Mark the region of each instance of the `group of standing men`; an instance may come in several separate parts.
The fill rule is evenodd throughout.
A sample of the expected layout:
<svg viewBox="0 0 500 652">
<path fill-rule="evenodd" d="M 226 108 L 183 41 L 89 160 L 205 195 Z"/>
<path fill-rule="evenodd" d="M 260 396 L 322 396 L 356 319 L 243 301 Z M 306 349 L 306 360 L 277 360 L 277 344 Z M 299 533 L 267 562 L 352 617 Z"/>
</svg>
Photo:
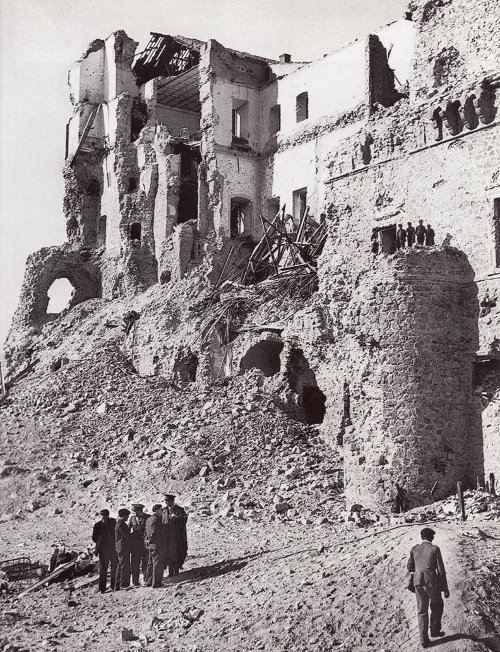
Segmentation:
<svg viewBox="0 0 500 652">
<path fill-rule="evenodd" d="M 164 571 L 167 567 L 169 576 L 177 575 L 187 556 L 187 533 L 186 529 L 187 515 L 184 509 L 175 503 L 175 496 L 167 493 L 165 507 L 159 504 L 153 506 L 151 515 L 144 512 L 144 504 L 132 504 L 133 514 L 126 508 L 118 509 L 118 519 L 111 518 L 107 509 L 100 510 L 101 520 L 94 524 L 92 538 L 95 544 L 100 566 L 99 590 L 102 594 L 106 591 L 108 569 L 110 566 L 110 578 L 111 590 L 116 591 L 130 587 L 131 578 L 133 586 L 140 586 L 140 572 L 142 571 L 145 586 L 161 587 Z"/>
<path fill-rule="evenodd" d="M 435 233 L 430 224 L 424 225 L 422 218 L 416 228 L 412 226 L 412 223 L 408 221 L 406 229 L 399 223 L 396 233 L 396 247 L 398 250 L 406 247 L 412 248 L 416 243 L 416 247 L 429 246 L 435 246 Z"/>
</svg>

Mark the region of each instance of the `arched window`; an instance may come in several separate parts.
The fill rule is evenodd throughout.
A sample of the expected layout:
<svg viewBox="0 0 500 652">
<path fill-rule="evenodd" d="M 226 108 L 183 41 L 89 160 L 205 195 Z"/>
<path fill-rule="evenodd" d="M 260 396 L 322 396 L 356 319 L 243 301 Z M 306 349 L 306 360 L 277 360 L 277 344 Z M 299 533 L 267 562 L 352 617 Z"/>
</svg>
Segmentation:
<svg viewBox="0 0 500 652">
<path fill-rule="evenodd" d="M 230 228 L 230 237 L 236 237 L 246 231 L 251 231 L 252 208 L 252 204 L 248 199 L 237 197 L 231 199 Z"/>
<path fill-rule="evenodd" d="M 296 96 L 296 121 L 297 123 L 307 119 L 308 117 L 308 92 L 303 92 Z"/>
</svg>

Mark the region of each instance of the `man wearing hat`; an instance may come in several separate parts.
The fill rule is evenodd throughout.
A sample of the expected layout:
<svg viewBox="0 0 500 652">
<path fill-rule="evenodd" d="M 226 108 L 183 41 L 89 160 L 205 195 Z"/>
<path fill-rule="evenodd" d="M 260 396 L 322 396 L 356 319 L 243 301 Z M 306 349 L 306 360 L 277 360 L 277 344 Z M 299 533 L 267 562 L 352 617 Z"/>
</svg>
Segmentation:
<svg viewBox="0 0 500 652">
<path fill-rule="evenodd" d="M 165 536 L 164 527 L 162 521 L 162 507 L 159 503 L 152 507 L 152 515 L 147 519 L 145 529 L 145 541 L 149 554 L 146 578 L 146 585 L 155 588 L 161 587 L 164 569 L 165 545 Z"/>
<path fill-rule="evenodd" d="M 129 510 L 125 508 L 121 508 L 118 512 L 118 517 L 115 528 L 115 548 L 118 559 L 117 570 L 117 575 L 115 585 L 115 591 L 130 587 L 130 563 L 131 541 L 131 536 L 129 528 L 127 524 L 127 520 L 130 514 Z"/>
<path fill-rule="evenodd" d="M 171 494 L 165 494 L 166 506 L 163 510 L 162 519 L 165 535 L 165 566 L 168 566 L 168 575 L 173 576 L 177 575 L 182 567 L 186 558 L 188 549 L 186 524 L 188 518 L 184 509 L 175 503 L 175 496 Z"/>
<path fill-rule="evenodd" d="M 117 566 L 117 557 L 115 549 L 115 532 L 116 520 L 109 517 L 109 510 L 103 509 L 100 513 L 102 519 L 93 525 L 92 541 L 96 544 L 95 551 L 99 558 L 99 592 L 104 593 L 106 589 L 108 565 L 111 565 L 110 585 L 112 591 L 115 586 L 115 582 Z"/>
<path fill-rule="evenodd" d="M 449 598 L 449 593 L 444 565 L 440 549 L 432 543 L 436 532 L 430 528 L 423 528 L 421 532 L 422 543 L 414 546 L 411 550 L 407 566 L 408 571 L 414 574 L 414 583 L 417 606 L 418 621 L 421 643 L 424 648 L 430 647 L 429 630 L 429 619 L 428 610 L 430 605 L 430 634 L 433 638 L 445 635 L 441 630 L 441 621 L 444 605 L 441 595 L 443 591 L 445 598 Z"/>
<path fill-rule="evenodd" d="M 144 540 L 145 534 L 145 525 L 149 515 L 143 511 L 145 505 L 139 504 L 133 504 L 132 507 L 133 512 L 128 521 L 131 537 L 131 567 L 132 581 L 134 586 L 139 586 L 139 574 L 142 569 L 144 581 L 146 577 L 148 561 L 148 552 L 145 546 Z"/>
</svg>

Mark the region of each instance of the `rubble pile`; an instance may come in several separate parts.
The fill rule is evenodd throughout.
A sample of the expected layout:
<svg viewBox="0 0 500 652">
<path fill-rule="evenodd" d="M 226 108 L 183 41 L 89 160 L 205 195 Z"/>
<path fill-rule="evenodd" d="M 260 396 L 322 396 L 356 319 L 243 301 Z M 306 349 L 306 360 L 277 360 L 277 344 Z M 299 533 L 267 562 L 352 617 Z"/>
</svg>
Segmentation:
<svg viewBox="0 0 500 652">
<path fill-rule="evenodd" d="M 50 376 L 35 377 L 13 389 L 2 411 L 11 425 L 7 431 L 6 446 L 23 436 L 24 446 L 16 451 L 16 460 L 8 459 L 0 474 L 12 480 L 10 500 L 2 507 L 4 521 L 14 515 L 46 508 L 57 514 L 70 507 L 90 503 L 98 504 L 140 496 L 144 501 L 155 500 L 169 488 L 173 489 L 193 512 L 206 516 L 297 520 L 306 524 L 341 518 L 342 460 L 314 427 L 297 422 L 289 417 L 279 397 L 262 391 L 260 374 L 253 370 L 227 384 L 219 381 L 205 388 L 189 383 L 176 384 L 159 377 L 142 378 L 136 374 L 125 356 L 115 344 L 109 342 L 101 351 L 77 363 L 68 363 Z M 21 504 L 22 486 L 31 483 L 30 500 Z"/>
</svg>

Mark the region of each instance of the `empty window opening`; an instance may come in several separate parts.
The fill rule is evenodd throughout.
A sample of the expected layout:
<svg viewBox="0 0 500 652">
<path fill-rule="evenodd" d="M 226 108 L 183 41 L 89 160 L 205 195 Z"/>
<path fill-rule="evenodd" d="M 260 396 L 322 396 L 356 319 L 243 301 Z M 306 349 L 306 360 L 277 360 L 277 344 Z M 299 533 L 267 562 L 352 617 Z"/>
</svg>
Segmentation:
<svg viewBox="0 0 500 652">
<path fill-rule="evenodd" d="M 141 232 L 142 228 L 140 223 L 134 223 L 130 225 L 129 238 L 132 241 L 136 241 L 140 242 L 141 238 Z"/>
<path fill-rule="evenodd" d="M 132 142 L 138 139 L 141 131 L 147 122 L 147 107 L 146 102 L 136 99 L 133 100 L 131 119 L 131 140 Z"/>
<path fill-rule="evenodd" d="M 248 102 L 234 99 L 233 98 L 232 120 L 232 134 L 234 143 L 247 144 L 249 137 L 249 130 L 248 117 L 249 111 Z"/>
<path fill-rule="evenodd" d="M 312 386 L 304 385 L 302 392 L 302 405 L 304 412 L 305 419 L 307 424 L 320 424 L 323 422 L 326 411 L 326 395 L 316 386 Z"/>
<path fill-rule="evenodd" d="M 273 135 L 280 131 L 281 127 L 281 107 L 278 103 L 270 109 L 270 134 Z"/>
<path fill-rule="evenodd" d="M 277 374 L 280 370 L 280 355 L 284 346 L 283 342 L 268 340 L 264 340 L 251 347 L 242 359 L 240 363 L 240 371 L 243 373 L 248 370 L 254 368 L 261 370 L 265 377 L 269 377 Z"/>
<path fill-rule="evenodd" d="M 391 254 L 395 253 L 397 249 L 396 242 L 396 225 L 390 225 L 390 226 L 373 229 L 372 240 L 378 243 L 377 253 L 378 252 L 386 254 Z"/>
<path fill-rule="evenodd" d="M 293 192 L 293 218 L 297 224 L 305 212 L 307 205 L 307 188 L 301 188 Z"/>
<path fill-rule="evenodd" d="M 252 209 L 252 205 L 250 201 L 244 198 L 232 198 L 231 202 L 230 225 L 230 237 L 237 237 L 247 231 L 251 230 Z"/>
<path fill-rule="evenodd" d="M 106 245 L 106 237 L 107 219 L 106 215 L 102 215 L 104 216 L 99 217 L 98 221 L 97 234 L 97 245 L 98 247 Z"/>
<path fill-rule="evenodd" d="M 87 194 L 93 196 L 100 196 L 101 192 L 101 188 L 98 179 L 94 178 L 92 178 L 89 183 L 87 187 Z"/>
<path fill-rule="evenodd" d="M 500 267 L 500 198 L 494 198 L 494 213 L 493 220 L 494 218 L 495 240 L 495 250 L 496 268 Z"/>
<path fill-rule="evenodd" d="M 308 92 L 303 92 L 296 96 L 296 121 L 297 123 L 302 121 L 308 119 L 309 115 L 308 108 Z"/>
<path fill-rule="evenodd" d="M 138 187 L 138 179 L 135 177 L 129 177 L 128 182 L 128 192 L 131 193 L 137 191 Z"/>
<path fill-rule="evenodd" d="M 67 278 L 59 278 L 54 281 L 47 292 L 47 296 L 49 297 L 49 301 L 47 309 L 47 313 L 52 314 L 58 314 L 69 307 L 75 291 L 73 286 Z"/>
</svg>

